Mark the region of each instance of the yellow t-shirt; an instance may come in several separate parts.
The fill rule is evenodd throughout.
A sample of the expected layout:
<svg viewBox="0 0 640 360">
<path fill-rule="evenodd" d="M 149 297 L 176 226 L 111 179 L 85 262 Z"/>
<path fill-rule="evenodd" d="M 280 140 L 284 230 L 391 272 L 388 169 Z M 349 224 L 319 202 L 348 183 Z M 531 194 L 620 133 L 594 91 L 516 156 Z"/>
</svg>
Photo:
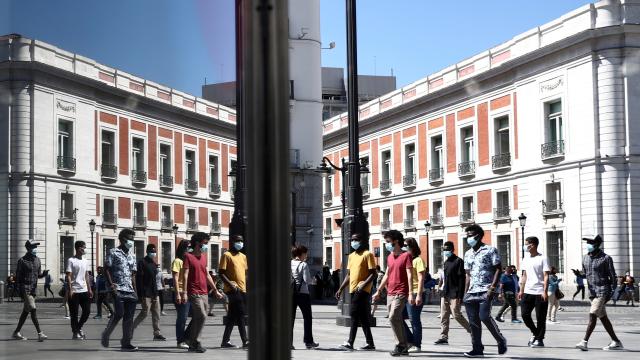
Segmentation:
<svg viewBox="0 0 640 360">
<path fill-rule="evenodd" d="M 178 292 L 183 289 L 182 284 L 183 286 L 183 273 L 182 269 L 183 265 L 183 260 L 179 258 L 176 258 L 172 263 L 171 270 L 172 268 L 172 273 L 174 272 L 179 274 L 178 277 L 178 282 L 175 287 L 176 291 Z"/>
<path fill-rule="evenodd" d="M 415 294 L 417 293 L 419 284 L 418 275 L 418 273 L 426 271 L 426 267 L 424 262 L 422 258 L 418 256 L 412 260 L 412 283 L 410 291 Z"/>
<path fill-rule="evenodd" d="M 348 265 L 347 267 L 349 271 L 350 281 L 350 291 L 351 293 L 355 292 L 357 287 L 360 282 L 366 280 L 371 270 L 375 269 L 375 259 L 373 254 L 367 250 L 364 250 L 360 255 L 356 250 L 350 254 L 348 258 Z M 363 290 L 370 293 L 374 282 L 372 280 Z"/>
<path fill-rule="evenodd" d="M 225 270 L 225 274 L 230 281 L 235 281 L 241 292 L 246 293 L 246 272 L 248 268 L 246 255 L 240 252 L 234 254 L 230 251 L 226 251 L 221 257 L 219 266 L 219 270 Z M 223 291 L 229 292 L 233 290 L 225 282 Z"/>
</svg>

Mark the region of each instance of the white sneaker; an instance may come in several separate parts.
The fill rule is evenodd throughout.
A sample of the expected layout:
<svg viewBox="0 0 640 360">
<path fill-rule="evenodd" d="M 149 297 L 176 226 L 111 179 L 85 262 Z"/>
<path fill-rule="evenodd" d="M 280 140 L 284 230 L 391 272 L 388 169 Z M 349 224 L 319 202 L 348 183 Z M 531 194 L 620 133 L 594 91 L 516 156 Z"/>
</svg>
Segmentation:
<svg viewBox="0 0 640 360">
<path fill-rule="evenodd" d="M 177 344 L 177 348 L 184 349 L 189 349 L 189 344 L 188 346 L 185 342 L 181 342 Z"/>
<path fill-rule="evenodd" d="M 575 347 L 583 351 L 588 351 L 588 342 L 584 340 L 581 340 Z"/>
<path fill-rule="evenodd" d="M 42 342 L 48 338 L 44 333 L 45 332 L 42 332 L 38 333 L 38 341 L 41 342 Z"/>
<path fill-rule="evenodd" d="M 624 348 L 621 342 L 622 341 L 612 341 L 610 344 L 604 347 L 603 346 L 603 350 L 608 351 L 613 351 L 624 350 Z"/>
<path fill-rule="evenodd" d="M 408 351 L 410 353 L 420 353 L 421 351 L 421 347 L 416 346 L 412 346 Z"/>
<path fill-rule="evenodd" d="M 19 332 L 14 332 L 12 336 L 13 339 L 20 340 L 26 340 L 28 339 Z"/>
</svg>

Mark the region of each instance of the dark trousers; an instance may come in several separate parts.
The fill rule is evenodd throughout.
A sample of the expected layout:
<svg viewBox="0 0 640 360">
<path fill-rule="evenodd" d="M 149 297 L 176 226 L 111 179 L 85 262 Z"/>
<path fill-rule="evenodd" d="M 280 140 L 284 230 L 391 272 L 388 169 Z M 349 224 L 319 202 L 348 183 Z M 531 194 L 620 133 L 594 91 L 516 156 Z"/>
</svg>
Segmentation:
<svg viewBox="0 0 640 360">
<path fill-rule="evenodd" d="M 89 317 L 91 304 L 91 299 L 88 292 L 82 292 L 80 293 L 74 293 L 68 302 L 69 306 L 69 310 L 71 321 L 71 327 L 73 334 L 75 334 L 81 331 L 83 326 Z M 80 307 L 82 311 L 79 320 L 78 317 L 78 311 Z"/>
<path fill-rule="evenodd" d="M 44 287 L 44 296 L 47 297 L 47 292 L 51 293 L 52 297 L 55 297 L 54 294 L 51 289 L 51 285 L 49 284 L 50 285 L 45 284 Z"/>
<path fill-rule="evenodd" d="M 240 291 L 226 293 L 229 301 L 229 310 L 227 316 L 227 321 L 224 332 L 222 342 L 224 343 L 229 342 L 231 333 L 234 326 L 237 325 L 241 339 L 244 345 L 247 341 L 247 338 L 245 322 L 246 312 L 246 294 Z"/>
<path fill-rule="evenodd" d="M 577 294 L 582 293 L 581 296 L 582 300 L 586 299 L 585 298 L 585 289 L 584 285 L 580 286 L 579 284 L 577 287 L 577 291 L 573 294 L 573 298 L 575 298 Z"/>
<path fill-rule="evenodd" d="M 164 290 L 158 290 L 157 292 L 157 296 L 159 300 L 160 304 L 160 311 L 163 312 L 164 310 Z"/>
<path fill-rule="evenodd" d="M 106 306 L 111 316 L 114 313 L 113 309 L 110 303 L 109 302 L 109 293 L 98 293 L 96 297 L 97 316 L 102 316 L 102 305 Z"/>
<path fill-rule="evenodd" d="M 494 320 L 491 315 L 492 299 L 488 299 L 486 292 L 482 292 L 478 293 L 469 293 L 465 294 L 463 300 L 471 329 L 473 351 L 482 353 L 484 349 L 482 342 L 482 331 L 481 324 L 485 325 L 499 345 L 506 345 L 506 340 L 499 330 Z"/>
<path fill-rule="evenodd" d="M 360 325 L 364 332 L 367 344 L 374 346 L 373 338 L 370 327 L 370 309 L 371 305 L 370 300 L 370 294 L 364 291 L 351 293 L 351 305 L 350 310 L 351 324 L 348 342 L 352 345 L 354 343 L 358 327 Z"/>
<path fill-rule="evenodd" d="M 417 299 L 420 295 L 423 301 L 422 305 L 418 306 L 407 303 L 406 307 L 407 309 L 411 324 L 412 331 L 408 336 L 408 341 L 417 347 L 421 347 L 422 339 L 422 330 L 421 313 L 424 305 L 425 297 L 426 297 L 424 291 L 421 295 L 414 294 L 414 298 Z"/>
<path fill-rule="evenodd" d="M 503 314 L 506 310 L 509 306 L 510 307 L 512 320 L 516 320 L 517 318 L 517 308 L 516 295 L 512 292 L 505 292 L 504 294 L 503 292 L 504 303 L 497 314 L 496 318 L 501 318 Z"/>
<path fill-rule="evenodd" d="M 534 295 L 525 293 L 522 298 L 520 306 L 521 306 L 521 315 L 525 324 L 530 330 L 536 340 L 543 340 L 545 335 L 546 327 L 546 319 L 548 307 L 548 301 L 544 301 L 541 295 Z M 532 313 L 535 307 L 537 326 L 532 319 Z"/>
<path fill-rule="evenodd" d="M 105 330 L 102 335 L 104 339 L 108 340 L 111 334 L 121 319 L 123 320 L 123 333 L 121 341 L 121 346 L 126 346 L 131 345 L 131 341 L 133 334 L 133 323 L 135 311 L 138 300 L 135 293 L 121 292 L 117 292 L 114 298 L 114 302 L 115 312 L 109 321 Z"/>
<path fill-rule="evenodd" d="M 176 310 L 176 324 L 175 329 L 177 342 L 184 342 L 188 335 L 186 335 L 185 327 L 188 315 L 190 308 L 190 302 L 187 302 L 183 304 L 179 304 L 175 302 L 174 303 Z"/>
<path fill-rule="evenodd" d="M 314 343 L 312 329 L 312 314 L 310 296 L 311 295 L 299 293 L 293 295 L 292 308 L 292 330 L 295 323 L 296 314 L 296 310 L 299 306 L 303 316 L 304 326 L 304 335 L 303 339 L 305 344 L 309 344 Z"/>
</svg>

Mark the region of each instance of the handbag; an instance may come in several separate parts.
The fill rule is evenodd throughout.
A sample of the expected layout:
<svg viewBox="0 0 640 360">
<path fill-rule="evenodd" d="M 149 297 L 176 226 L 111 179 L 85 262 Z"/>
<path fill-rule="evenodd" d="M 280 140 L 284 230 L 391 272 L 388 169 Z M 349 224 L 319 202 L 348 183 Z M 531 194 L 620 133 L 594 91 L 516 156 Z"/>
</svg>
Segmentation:
<svg viewBox="0 0 640 360">
<path fill-rule="evenodd" d="M 565 296 L 563 292 L 558 288 L 559 289 L 556 289 L 555 295 L 558 300 L 562 299 Z"/>
</svg>

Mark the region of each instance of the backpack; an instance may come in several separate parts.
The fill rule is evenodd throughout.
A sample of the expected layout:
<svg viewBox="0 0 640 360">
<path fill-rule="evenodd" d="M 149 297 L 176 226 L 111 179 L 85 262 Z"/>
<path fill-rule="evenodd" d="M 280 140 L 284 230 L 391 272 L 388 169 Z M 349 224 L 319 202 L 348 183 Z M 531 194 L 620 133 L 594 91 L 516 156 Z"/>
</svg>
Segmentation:
<svg viewBox="0 0 640 360">
<path fill-rule="evenodd" d="M 300 293 L 300 290 L 303 284 L 303 281 L 300 275 L 299 270 L 300 267 L 302 263 L 300 261 L 296 268 L 295 273 L 295 275 L 293 271 L 291 274 L 291 287 L 294 295 Z"/>
</svg>

